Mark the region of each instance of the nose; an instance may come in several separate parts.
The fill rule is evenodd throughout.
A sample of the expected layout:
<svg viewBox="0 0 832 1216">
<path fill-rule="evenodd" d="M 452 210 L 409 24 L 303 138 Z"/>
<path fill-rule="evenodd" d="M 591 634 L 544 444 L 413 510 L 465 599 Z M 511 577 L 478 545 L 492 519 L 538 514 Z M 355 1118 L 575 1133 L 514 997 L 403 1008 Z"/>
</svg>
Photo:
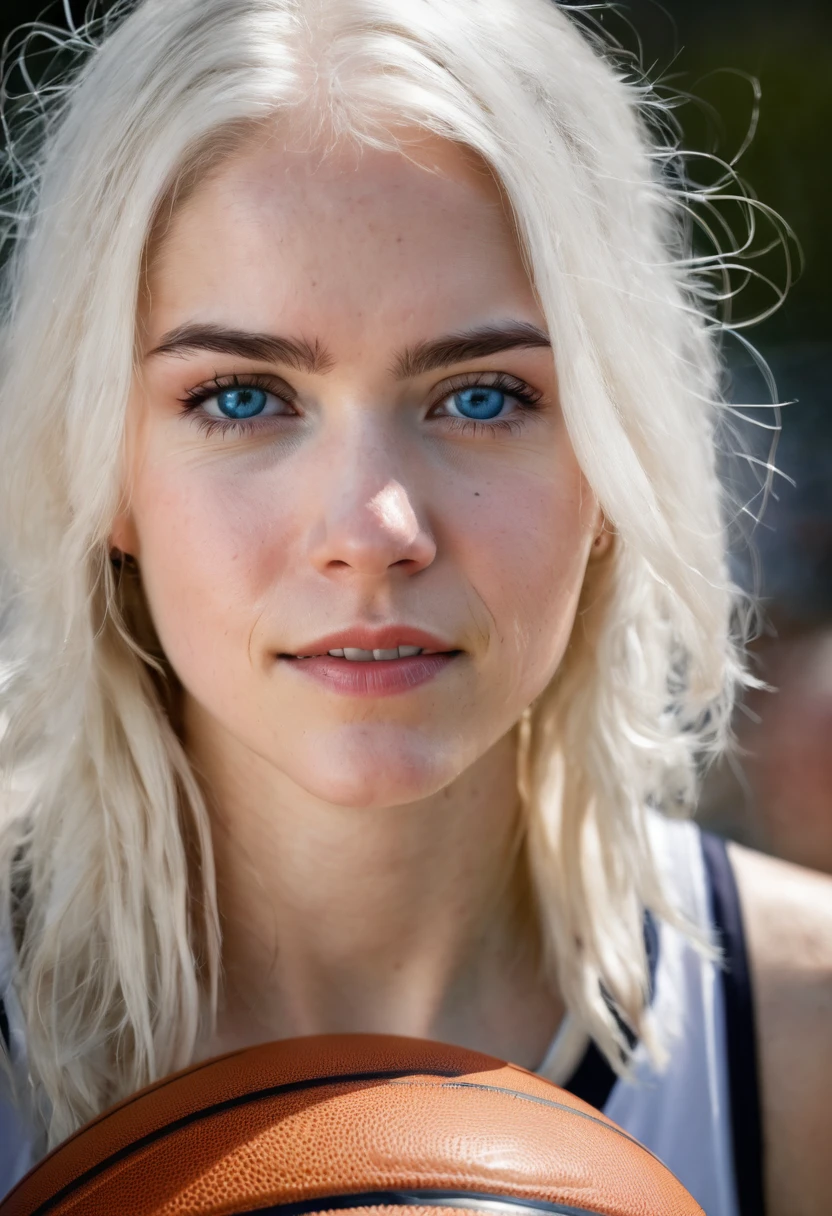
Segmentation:
<svg viewBox="0 0 832 1216">
<path fill-rule="evenodd" d="M 436 555 L 436 543 L 427 521 L 420 516 L 413 493 L 391 469 L 391 461 L 380 451 L 370 454 L 352 449 L 349 453 L 342 451 L 336 468 L 328 468 L 310 539 L 310 557 L 317 570 L 331 577 L 349 575 L 376 580 L 396 567 L 409 576 L 429 567 Z"/>
</svg>

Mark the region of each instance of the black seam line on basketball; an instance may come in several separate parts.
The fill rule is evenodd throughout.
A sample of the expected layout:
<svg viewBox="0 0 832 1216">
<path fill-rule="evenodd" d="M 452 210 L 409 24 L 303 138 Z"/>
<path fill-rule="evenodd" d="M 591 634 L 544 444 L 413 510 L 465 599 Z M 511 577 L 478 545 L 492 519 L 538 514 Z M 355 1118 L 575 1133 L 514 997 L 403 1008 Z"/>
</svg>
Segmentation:
<svg viewBox="0 0 832 1216">
<path fill-rule="evenodd" d="M 605 1129 L 623 1138 L 651 1157 L 664 1168 L 669 1169 L 662 1160 L 637 1139 L 616 1125 L 608 1123 L 596 1116 L 578 1110 L 566 1104 L 502 1087 L 491 1086 L 486 1084 L 460 1081 L 450 1081 L 442 1083 L 442 1088 L 471 1089 L 498 1093 L 521 1100 L 527 1101 L 558 1109 L 592 1122 Z M 393 1079 L 390 1084 L 418 1086 L 425 1083 L 404 1079 Z"/>
<path fill-rule="evenodd" d="M 544 1216 L 603 1216 L 594 1210 L 521 1197 L 452 1190 L 417 1190 L 407 1189 L 328 1195 L 252 1210 L 239 1216 L 304 1216 L 309 1213 L 387 1205 L 396 1206 L 427 1206 L 446 1207 L 509 1216 L 540 1213 Z"/>
<path fill-rule="evenodd" d="M 478 1083 L 458 1081 L 449 1081 L 442 1084 L 441 1088 L 471 1089 L 497 1093 L 561 1110 L 592 1122 L 626 1139 L 640 1148 L 645 1148 L 641 1143 L 622 1129 L 594 1116 L 563 1103 L 514 1090 Z M 425 1083 L 403 1079 L 394 1079 L 391 1084 L 418 1086 Z"/>
<path fill-rule="evenodd" d="M 292 1092 L 298 1092 L 308 1089 L 371 1081 L 390 1081 L 418 1073 L 418 1066 L 412 1068 L 336 1075 L 306 1079 L 253 1091 L 198 1109 L 124 1146 L 84 1172 L 46 1200 L 31 1212 L 30 1216 L 43 1216 L 77 1189 L 85 1185 L 113 1165 L 140 1151 L 145 1147 L 197 1121 L 249 1103 Z M 458 1070 L 426 1070 L 424 1075 L 448 1077 L 459 1075 Z"/>
</svg>

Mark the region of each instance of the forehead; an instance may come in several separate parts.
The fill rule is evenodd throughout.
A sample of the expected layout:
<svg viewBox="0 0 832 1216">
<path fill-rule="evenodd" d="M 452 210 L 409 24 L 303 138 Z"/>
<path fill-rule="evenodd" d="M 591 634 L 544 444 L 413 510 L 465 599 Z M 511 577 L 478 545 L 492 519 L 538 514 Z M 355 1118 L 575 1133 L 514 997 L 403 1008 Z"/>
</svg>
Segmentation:
<svg viewBox="0 0 832 1216">
<path fill-rule="evenodd" d="M 467 148 L 422 133 L 410 132 L 400 149 L 384 150 L 345 141 L 323 152 L 260 135 L 216 166 L 155 236 L 147 278 L 149 293 L 145 308 L 151 331 L 163 331 L 187 318 L 262 327 L 278 313 L 298 324 L 359 322 L 403 320 L 423 303 L 434 308 L 436 326 L 459 324 L 458 309 L 471 310 L 479 299 L 490 312 L 489 294 L 499 293 L 494 306 L 533 307 L 531 291 L 503 193 L 485 164 Z"/>
</svg>

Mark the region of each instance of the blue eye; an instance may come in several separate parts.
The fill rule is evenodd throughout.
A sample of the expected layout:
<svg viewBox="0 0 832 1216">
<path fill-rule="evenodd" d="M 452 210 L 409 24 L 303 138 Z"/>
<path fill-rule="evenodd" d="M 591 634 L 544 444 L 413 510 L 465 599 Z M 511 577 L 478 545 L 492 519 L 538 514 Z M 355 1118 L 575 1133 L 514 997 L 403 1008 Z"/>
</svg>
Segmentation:
<svg viewBox="0 0 832 1216">
<path fill-rule="evenodd" d="M 224 388 L 215 395 L 217 411 L 213 416 L 222 416 L 233 419 L 245 419 L 253 417 L 262 413 L 266 407 L 270 395 L 263 389 L 251 386 Z M 215 412 L 207 409 L 208 414 Z"/>
<path fill-rule="evenodd" d="M 496 417 L 502 410 L 506 400 L 506 393 L 499 388 L 480 385 L 466 388 L 455 392 L 448 400 L 461 417 L 478 420 L 489 420 Z"/>
<path fill-rule="evenodd" d="M 295 410 L 280 391 L 270 391 L 268 383 L 259 383 L 256 377 L 244 380 L 235 378 L 229 381 L 217 382 L 188 391 L 183 401 L 186 413 L 209 426 L 208 434 L 218 426 L 227 431 L 232 423 L 242 423 L 255 422 L 262 418 L 296 414 Z"/>
</svg>

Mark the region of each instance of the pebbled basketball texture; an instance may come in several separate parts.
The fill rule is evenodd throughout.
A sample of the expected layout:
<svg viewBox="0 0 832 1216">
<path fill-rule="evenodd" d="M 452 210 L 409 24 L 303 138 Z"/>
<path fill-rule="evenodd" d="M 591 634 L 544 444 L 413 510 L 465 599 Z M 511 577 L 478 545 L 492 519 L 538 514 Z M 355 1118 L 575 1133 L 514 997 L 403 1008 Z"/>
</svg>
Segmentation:
<svg viewBox="0 0 832 1216">
<path fill-rule="evenodd" d="M 0 1204 L 0 1216 L 241 1216 L 255 1213 L 285 1216 L 349 1211 L 350 1216 L 460 1216 L 460 1211 L 498 1216 L 586 1216 L 703 1216 L 702 1210 L 668 1169 L 634 1139 L 589 1105 L 524 1069 L 478 1053 L 430 1041 L 382 1035 L 328 1035 L 268 1043 L 197 1064 L 134 1095 L 84 1127 L 40 1162 Z"/>
</svg>

